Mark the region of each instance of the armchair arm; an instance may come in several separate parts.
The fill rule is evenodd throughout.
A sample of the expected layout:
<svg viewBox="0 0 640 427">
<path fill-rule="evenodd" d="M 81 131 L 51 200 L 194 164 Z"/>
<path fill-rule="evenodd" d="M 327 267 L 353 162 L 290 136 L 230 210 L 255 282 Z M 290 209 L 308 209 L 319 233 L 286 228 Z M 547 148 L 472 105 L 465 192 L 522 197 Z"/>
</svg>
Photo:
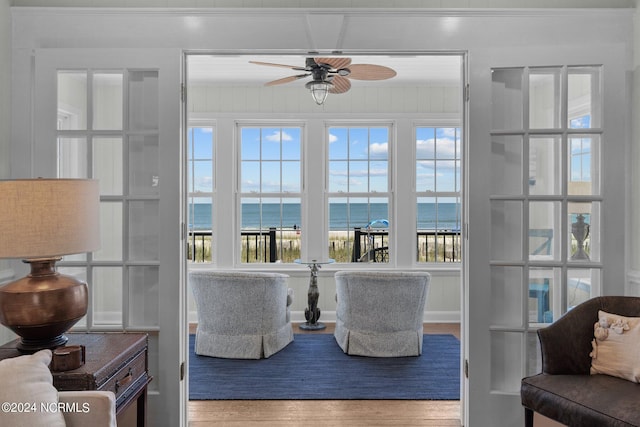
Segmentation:
<svg viewBox="0 0 640 427">
<path fill-rule="evenodd" d="M 91 390 L 89 391 L 63 391 L 58 393 L 59 402 L 64 404 L 63 413 L 67 427 L 82 427 L 86 426 L 99 427 L 116 427 L 116 403 L 114 393 L 109 391 L 101 391 Z"/>
</svg>

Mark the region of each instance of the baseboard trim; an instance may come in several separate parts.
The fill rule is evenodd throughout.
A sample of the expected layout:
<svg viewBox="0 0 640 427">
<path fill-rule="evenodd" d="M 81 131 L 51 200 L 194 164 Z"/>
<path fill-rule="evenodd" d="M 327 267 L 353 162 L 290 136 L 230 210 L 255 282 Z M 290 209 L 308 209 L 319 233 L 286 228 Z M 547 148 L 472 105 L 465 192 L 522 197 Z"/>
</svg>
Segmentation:
<svg viewBox="0 0 640 427">
<path fill-rule="evenodd" d="M 461 315 L 459 311 L 426 311 L 424 314 L 424 323 L 461 323 Z M 321 314 L 320 321 L 327 322 L 331 322 L 335 323 L 336 319 L 336 311 L 322 311 Z M 300 311 L 291 311 L 291 319 L 293 323 L 305 322 L 304 312 Z"/>
</svg>

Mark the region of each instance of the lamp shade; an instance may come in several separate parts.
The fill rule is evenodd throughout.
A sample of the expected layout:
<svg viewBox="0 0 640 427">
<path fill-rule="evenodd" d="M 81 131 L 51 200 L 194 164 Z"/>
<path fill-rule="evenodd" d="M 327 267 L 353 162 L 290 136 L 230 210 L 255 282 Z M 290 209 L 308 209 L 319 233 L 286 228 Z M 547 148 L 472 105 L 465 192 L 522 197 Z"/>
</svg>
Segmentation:
<svg viewBox="0 0 640 427">
<path fill-rule="evenodd" d="M 0 180 L 0 258 L 34 259 L 56 257 L 64 255 L 90 252 L 98 249 L 100 245 L 99 220 L 99 186 L 97 180 L 77 179 L 39 179 L 7 180 Z"/>
</svg>

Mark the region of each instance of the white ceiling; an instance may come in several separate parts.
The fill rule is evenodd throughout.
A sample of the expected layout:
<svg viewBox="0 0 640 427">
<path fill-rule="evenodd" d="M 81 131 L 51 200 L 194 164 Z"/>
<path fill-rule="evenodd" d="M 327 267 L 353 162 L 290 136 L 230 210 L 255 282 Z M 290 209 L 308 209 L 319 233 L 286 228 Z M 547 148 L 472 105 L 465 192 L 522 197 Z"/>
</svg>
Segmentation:
<svg viewBox="0 0 640 427">
<path fill-rule="evenodd" d="M 252 64 L 248 61 L 267 62 L 300 67 L 304 67 L 305 61 L 305 56 L 295 55 L 225 55 L 191 54 L 188 58 L 188 82 L 193 83 L 209 83 L 217 85 L 262 85 L 267 82 L 289 76 L 303 74 L 302 72 L 285 68 Z M 430 55 L 408 56 L 374 55 L 350 55 L 353 64 L 373 64 L 386 66 L 395 70 L 398 74 L 392 79 L 381 81 L 352 81 L 352 85 L 382 85 L 386 86 L 416 84 L 459 85 L 461 80 L 461 57 L 456 55 Z M 316 56 L 330 56 L 322 54 Z"/>
</svg>

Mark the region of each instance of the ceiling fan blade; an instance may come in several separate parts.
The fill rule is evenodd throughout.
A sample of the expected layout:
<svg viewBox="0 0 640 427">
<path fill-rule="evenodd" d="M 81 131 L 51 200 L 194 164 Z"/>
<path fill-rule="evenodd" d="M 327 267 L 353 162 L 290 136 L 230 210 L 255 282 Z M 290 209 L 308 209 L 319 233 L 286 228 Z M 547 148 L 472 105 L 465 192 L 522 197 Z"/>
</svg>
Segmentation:
<svg viewBox="0 0 640 427">
<path fill-rule="evenodd" d="M 249 61 L 249 63 L 260 65 L 270 66 L 277 67 L 285 68 L 304 71 L 306 69 L 303 67 L 293 66 L 289 65 L 272 63 L 256 61 Z"/>
<path fill-rule="evenodd" d="M 370 64 L 355 64 L 348 67 L 351 72 L 348 76 L 348 78 L 359 80 L 383 80 L 391 78 L 396 75 L 396 71 L 388 67 L 378 65 Z"/>
<path fill-rule="evenodd" d="M 351 58 L 339 58 L 321 57 L 317 57 L 313 60 L 318 64 L 329 64 L 332 68 L 336 69 L 347 68 L 351 63 Z"/>
<path fill-rule="evenodd" d="M 351 82 L 347 78 L 340 76 L 334 76 L 331 80 L 333 87 L 329 91 L 329 93 L 336 94 L 347 92 L 351 87 Z"/>
<path fill-rule="evenodd" d="M 271 86 L 288 83 L 308 76 L 311 74 L 302 74 L 304 75 L 299 75 L 291 76 L 272 81 L 265 83 L 265 86 Z"/>
</svg>

